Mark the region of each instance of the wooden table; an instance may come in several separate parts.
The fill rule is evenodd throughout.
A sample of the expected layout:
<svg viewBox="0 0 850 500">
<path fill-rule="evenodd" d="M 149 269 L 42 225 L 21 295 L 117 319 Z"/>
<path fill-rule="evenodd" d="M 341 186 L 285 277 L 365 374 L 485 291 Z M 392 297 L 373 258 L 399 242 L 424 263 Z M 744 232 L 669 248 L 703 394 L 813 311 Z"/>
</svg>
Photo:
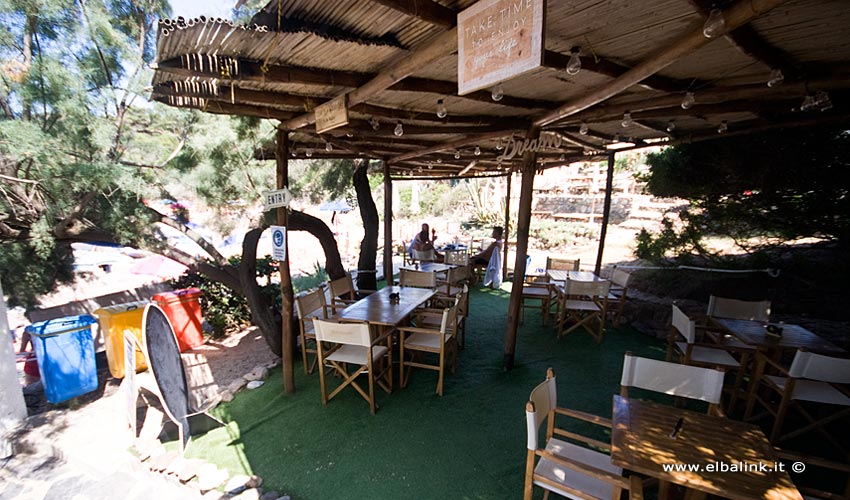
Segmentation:
<svg viewBox="0 0 850 500">
<path fill-rule="evenodd" d="M 447 271 L 458 266 L 453 264 L 440 263 L 434 262 L 421 262 L 418 267 L 418 269 L 413 265 L 408 265 L 402 266 L 399 268 L 411 271 L 417 271 L 438 273 Z"/>
<path fill-rule="evenodd" d="M 437 292 L 434 290 L 405 287 L 391 286 L 382 289 L 354 303 L 336 314 L 334 318 L 344 320 L 363 321 L 376 325 L 393 327 L 401 323 L 419 306 L 431 298 Z M 397 291 L 401 297 L 399 303 L 390 303 L 389 294 Z"/>
<path fill-rule="evenodd" d="M 604 281 L 604 279 L 589 271 L 577 271 L 555 270 L 547 270 L 547 275 L 554 281 L 565 281 L 568 279 L 574 281 L 584 281 L 589 282 Z"/>
<path fill-rule="evenodd" d="M 770 350 L 780 350 L 784 349 L 793 350 L 804 348 L 812 352 L 828 355 L 845 356 L 849 353 L 845 350 L 835 345 L 798 325 L 790 324 L 769 323 L 758 321 L 711 317 L 710 321 L 719 326 L 745 343 L 761 349 Z M 782 328 L 782 335 L 778 337 L 768 335 L 766 329 L 768 324 L 773 324 Z"/>
<path fill-rule="evenodd" d="M 773 468 L 777 459 L 767 438 L 758 427 L 720 417 L 614 395 L 611 463 L 631 471 L 657 478 L 661 481 L 687 486 L 691 491 L 686 498 L 700 498 L 709 493 L 736 500 L 773 499 L 802 500 L 801 496 L 786 471 L 759 470 L 760 466 Z M 701 465 L 701 470 L 664 471 L 664 465 Z M 676 439 L 669 436 L 680 417 L 684 422 Z M 737 469 L 719 471 L 723 464 Z"/>
</svg>

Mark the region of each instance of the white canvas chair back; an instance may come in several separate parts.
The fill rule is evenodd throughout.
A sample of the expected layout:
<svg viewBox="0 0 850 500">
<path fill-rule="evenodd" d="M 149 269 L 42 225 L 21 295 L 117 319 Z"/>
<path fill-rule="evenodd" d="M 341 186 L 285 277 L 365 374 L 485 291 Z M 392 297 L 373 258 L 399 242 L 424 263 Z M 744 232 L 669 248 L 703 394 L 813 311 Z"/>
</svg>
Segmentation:
<svg viewBox="0 0 850 500">
<path fill-rule="evenodd" d="M 400 272 L 399 282 L 401 286 L 407 287 L 428 288 L 436 288 L 436 273 L 431 272 L 401 269 Z"/>
<path fill-rule="evenodd" d="M 696 322 L 690 318 L 674 304 L 672 306 L 672 325 L 678 332 L 681 335 L 685 338 L 688 344 L 693 344 L 696 340 Z"/>
<path fill-rule="evenodd" d="M 549 414 L 557 405 L 557 395 L 556 380 L 554 376 L 550 378 L 547 375 L 547 379 L 538 385 L 531 393 L 529 399 L 534 405 L 535 412 L 526 410 L 527 424 L 527 448 L 533 451 L 538 449 L 539 445 L 539 430 L 540 426 L 546 419 Z"/>
<path fill-rule="evenodd" d="M 636 357 L 627 352 L 625 356 L 621 382 L 622 387 L 635 387 L 671 395 L 704 401 L 710 404 L 719 405 L 721 398 L 724 375 L 722 371 L 661 361 L 646 358 Z"/>
<path fill-rule="evenodd" d="M 850 359 L 837 358 L 801 350 L 798 350 L 793 360 L 788 372 L 790 377 L 807 379 L 840 384 L 850 384 Z"/>
<path fill-rule="evenodd" d="M 627 288 L 631 275 L 632 274 L 622 269 L 616 268 L 611 275 L 610 279 L 613 284 L 621 288 Z"/>
<path fill-rule="evenodd" d="M 427 250 L 421 251 L 414 249 L 412 250 L 413 258 L 416 261 L 429 262 L 433 262 L 436 258 L 434 249 Z"/>
<path fill-rule="evenodd" d="M 566 296 L 585 296 L 595 298 L 600 298 L 607 297 L 610 287 L 611 282 L 607 280 L 585 281 L 572 280 L 566 279 L 564 291 Z"/>
<path fill-rule="evenodd" d="M 547 257 L 546 270 L 553 270 L 578 271 L 580 266 L 580 259 L 575 259 L 557 258 Z"/>
<path fill-rule="evenodd" d="M 501 287 L 503 278 L 502 275 L 502 265 L 501 244 L 494 249 L 492 253 L 486 269 L 483 282 L 484 286 L 488 286 L 497 289 Z"/>
<path fill-rule="evenodd" d="M 466 266 L 468 263 L 468 250 L 457 249 L 455 250 L 446 250 L 444 254 L 444 263 L 451 264 L 461 266 Z"/>
<path fill-rule="evenodd" d="M 707 312 L 708 316 L 733 319 L 761 321 L 769 321 L 771 302 L 766 300 L 762 301 L 748 301 L 718 297 L 711 295 L 709 301 Z"/>
<path fill-rule="evenodd" d="M 316 334 L 317 340 L 321 342 L 327 342 L 368 347 L 371 345 L 372 341 L 368 323 L 340 323 L 315 319 L 313 321 Z"/>
</svg>

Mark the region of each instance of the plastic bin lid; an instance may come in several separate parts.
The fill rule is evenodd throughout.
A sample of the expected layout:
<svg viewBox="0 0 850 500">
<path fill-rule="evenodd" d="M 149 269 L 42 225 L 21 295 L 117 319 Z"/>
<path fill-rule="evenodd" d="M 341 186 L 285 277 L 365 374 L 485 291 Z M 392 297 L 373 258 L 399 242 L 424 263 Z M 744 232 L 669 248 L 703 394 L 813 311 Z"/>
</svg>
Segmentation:
<svg viewBox="0 0 850 500">
<path fill-rule="evenodd" d="M 203 293 L 199 288 L 189 288 L 185 289 L 169 292 L 162 292 L 155 294 L 151 299 L 155 301 L 171 301 L 190 298 L 200 297 Z"/>
<path fill-rule="evenodd" d="M 114 315 L 135 310 L 143 310 L 145 306 L 150 302 L 143 299 L 143 301 L 137 301 L 103 307 L 98 309 L 93 312 L 94 315 Z"/>
<path fill-rule="evenodd" d="M 87 327 L 98 322 L 92 315 L 86 314 L 84 315 L 70 316 L 48 320 L 28 325 L 25 330 L 32 335 L 39 336 L 51 336 L 59 334 L 79 330 Z"/>
</svg>

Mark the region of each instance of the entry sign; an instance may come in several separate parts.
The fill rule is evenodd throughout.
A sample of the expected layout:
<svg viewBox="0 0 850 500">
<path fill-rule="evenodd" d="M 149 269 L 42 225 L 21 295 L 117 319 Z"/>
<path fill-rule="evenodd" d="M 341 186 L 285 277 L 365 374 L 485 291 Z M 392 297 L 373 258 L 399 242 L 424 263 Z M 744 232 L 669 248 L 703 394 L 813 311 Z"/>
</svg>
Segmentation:
<svg viewBox="0 0 850 500">
<path fill-rule="evenodd" d="M 272 259 L 281 262 L 286 260 L 286 226 L 270 226 L 272 233 Z"/>
<path fill-rule="evenodd" d="M 293 197 L 291 193 L 286 187 L 275 191 L 267 191 L 263 193 L 264 211 L 267 211 L 273 208 L 284 207 L 288 207 Z"/>
<path fill-rule="evenodd" d="M 458 96 L 492 86 L 538 67 L 542 64 L 545 0 L 481 0 L 457 15 L 458 34 Z"/>
</svg>

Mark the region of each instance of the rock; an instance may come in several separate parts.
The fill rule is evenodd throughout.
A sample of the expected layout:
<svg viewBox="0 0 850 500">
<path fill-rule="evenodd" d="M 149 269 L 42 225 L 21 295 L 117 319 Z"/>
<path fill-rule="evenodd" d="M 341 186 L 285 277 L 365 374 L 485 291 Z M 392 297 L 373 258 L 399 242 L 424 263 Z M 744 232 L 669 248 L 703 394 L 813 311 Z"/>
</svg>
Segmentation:
<svg viewBox="0 0 850 500">
<path fill-rule="evenodd" d="M 221 401 L 224 402 L 229 402 L 233 400 L 234 398 L 234 394 L 228 390 L 222 390 L 219 395 Z"/>
<path fill-rule="evenodd" d="M 225 491 L 229 494 L 234 495 L 240 493 L 249 487 L 247 484 L 250 479 L 249 475 L 236 475 L 230 478 L 225 487 Z"/>
<path fill-rule="evenodd" d="M 273 491 L 266 491 L 260 498 L 260 500 L 277 500 L 280 496 L 279 492 Z"/>
<path fill-rule="evenodd" d="M 153 458 L 150 463 L 151 470 L 156 471 L 163 471 L 167 469 L 171 463 L 180 458 L 180 453 L 177 451 L 173 451 L 165 453 Z"/>
<path fill-rule="evenodd" d="M 280 497 L 276 500 L 290 500 L 290 496 L 288 495 L 284 495 Z"/>
<path fill-rule="evenodd" d="M 232 393 L 232 394 L 236 394 L 238 392 L 249 382 L 242 377 L 239 377 L 229 384 L 226 389 Z"/>
<path fill-rule="evenodd" d="M 261 387 L 265 382 L 261 380 L 256 380 L 250 382 L 246 385 L 247 389 L 255 389 Z"/>
<path fill-rule="evenodd" d="M 227 480 L 229 475 L 226 471 L 219 469 L 213 464 L 206 463 L 198 470 L 198 486 L 201 491 L 211 490 L 217 487 Z"/>
<path fill-rule="evenodd" d="M 261 496 L 259 490 L 255 488 L 251 488 L 245 490 L 239 494 L 231 498 L 234 500 L 260 500 Z"/>
<path fill-rule="evenodd" d="M 200 469 L 205 463 L 205 461 L 198 459 L 186 459 L 182 468 L 177 474 L 178 478 L 181 482 L 186 482 L 190 480 L 197 475 Z"/>
<path fill-rule="evenodd" d="M 251 370 L 248 374 L 244 375 L 245 380 L 249 381 L 253 381 L 264 380 L 268 377 L 268 368 L 262 365 L 258 365 Z"/>
<path fill-rule="evenodd" d="M 265 364 L 265 367 L 270 370 L 280 365 L 281 361 L 280 358 L 277 359 L 269 362 Z"/>
<path fill-rule="evenodd" d="M 201 498 L 204 500 L 223 500 L 230 497 L 222 492 L 215 490 L 211 490 L 203 494 Z"/>
<path fill-rule="evenodd" d="M 173 460 L 168 464 L 163 472 L 170 475 L 179 476 L 179 474 L 183 469 L 186 465 L 187 461 L 184 457 L 180 456 Z"/>
</svg>

